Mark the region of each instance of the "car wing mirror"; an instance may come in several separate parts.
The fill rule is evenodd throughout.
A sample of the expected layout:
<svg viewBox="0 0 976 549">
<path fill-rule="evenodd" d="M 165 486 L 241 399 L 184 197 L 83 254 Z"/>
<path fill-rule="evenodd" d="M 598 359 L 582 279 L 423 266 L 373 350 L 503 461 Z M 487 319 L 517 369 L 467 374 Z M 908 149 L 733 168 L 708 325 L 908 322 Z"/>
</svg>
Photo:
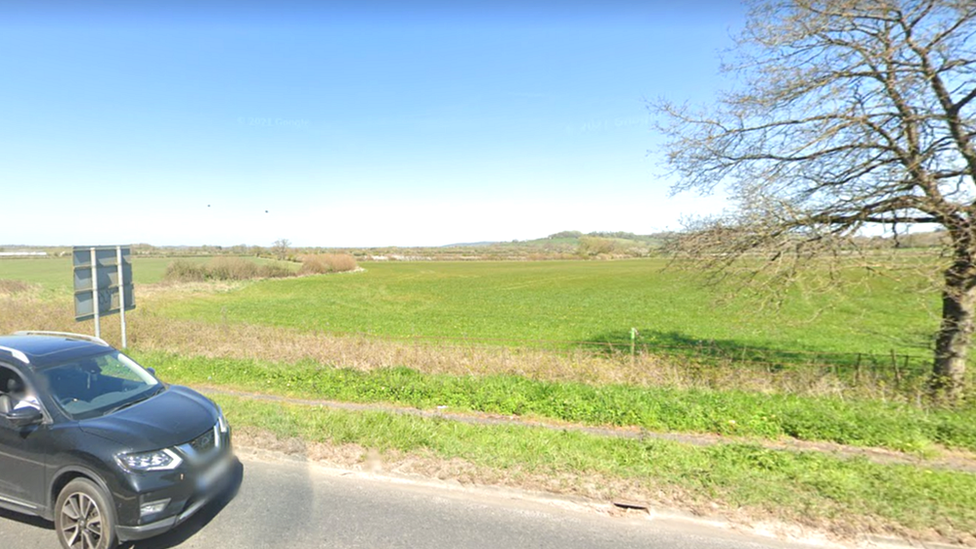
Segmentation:
<svg viewBox="0 0 976 549">
<path fill-rule="evenodd" d="M 2 415 L 8 424 L 14 428 L 22 428 L 33 424 L 40 423 L 43 419 L 43 415 L 40 409 L 31 406 L 27 406 L 12 410 Z"/>
<path fill-rule="evenodd" d="M 156 372 L 155 368 L 151 367 L 146 367 L 148 368 L 145 368 L 148 373 L 154 377 L 156 377 Z"/>
</svg>

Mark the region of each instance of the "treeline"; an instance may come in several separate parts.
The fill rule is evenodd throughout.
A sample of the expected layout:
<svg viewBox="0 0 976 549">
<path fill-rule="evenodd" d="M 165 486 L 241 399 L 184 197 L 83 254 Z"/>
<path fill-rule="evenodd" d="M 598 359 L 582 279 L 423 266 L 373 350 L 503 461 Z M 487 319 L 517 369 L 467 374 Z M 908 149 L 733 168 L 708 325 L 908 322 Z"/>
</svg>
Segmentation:
<svg viewBox="0 0 976 549">
<path fill-rule="evenodd" d="M 663 236 L 658 234 L 646 235 L 638 235 L 631 232 L 617 231 L 613 232 L 605 231 L 596 231 L 588 233 L 584 233 L 580 231 L 561 231 L 550 235 L 545 238 L 550 239 L 563 239 L 591 237 L 641 241 L 651 241 L 660 239 Z"/>
</svg>

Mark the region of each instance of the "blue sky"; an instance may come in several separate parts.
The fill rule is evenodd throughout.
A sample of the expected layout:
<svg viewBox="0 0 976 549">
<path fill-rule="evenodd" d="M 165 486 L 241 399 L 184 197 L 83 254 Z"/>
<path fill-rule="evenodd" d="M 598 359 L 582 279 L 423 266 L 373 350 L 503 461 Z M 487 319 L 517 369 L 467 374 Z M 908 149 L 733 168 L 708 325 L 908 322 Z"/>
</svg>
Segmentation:
<svg viewBox="0 0 976 549">
<path fill-rule="evenodd" d="M 0 11 L 0 175 L 5 208 L 0 244 L 268 244 L 281 237 L 303 246 L 406 246 L 537 238 L 560 230 L 653 232 L 678 226 L 681 215 L 721 210 L 722 197 L 669 196 L 645 100 L 659 97 L 708 103 L 724 82 L 717 69 L 720 54 L 742 22 L 745 9 L 732 0 L 565 2 L 452 2 L 386 3 L 365 1 L 353 3 L 231 2 L 143 4 L 114 2 L 4 4 Z"/>
</svg>

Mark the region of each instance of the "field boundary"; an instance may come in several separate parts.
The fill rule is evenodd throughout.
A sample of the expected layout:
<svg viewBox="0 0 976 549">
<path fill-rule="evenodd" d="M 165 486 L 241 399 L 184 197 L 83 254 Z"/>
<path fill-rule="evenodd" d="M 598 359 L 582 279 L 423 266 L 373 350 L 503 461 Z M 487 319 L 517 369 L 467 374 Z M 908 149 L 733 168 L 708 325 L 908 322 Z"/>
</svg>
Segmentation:
<svg viewBox="0 0 976 549">
<path fill-rule="evenodd" d="M 285 403 L 294 405 L 323 407 L 351 411 L 375 411 L 446 420 L 478 425 L 513 425 L 546 429 L 557 431 L 571 431 L 600 436 L 643 440 L 654 439 L 703 446 L 711 446 L 723 444 L 750 444 L 773 450 L 797 452 L 816 452 L 849 459 L 861 458 L 877 464 L 917 466 L 976 474 L 976 457 L 962 452 L 949 452 L 942 456 L 929 458 L 889 449 L 850 446 L 835 443 L 795 440 L 773 440 L 712 434 L 659 432 L 630 427 L 600 427 L 561 422 L 529 419 L 516 416 L 469 412 L 450 412 L 444 407 L 434 411 L 377 403 L 353 403 L 333 400 L 298 398 L 274 394 L 242 391 L 209 385 L 200 385 L 192 387 L 206 395 L 221 395 L 253 400 Z"/>
</svg>

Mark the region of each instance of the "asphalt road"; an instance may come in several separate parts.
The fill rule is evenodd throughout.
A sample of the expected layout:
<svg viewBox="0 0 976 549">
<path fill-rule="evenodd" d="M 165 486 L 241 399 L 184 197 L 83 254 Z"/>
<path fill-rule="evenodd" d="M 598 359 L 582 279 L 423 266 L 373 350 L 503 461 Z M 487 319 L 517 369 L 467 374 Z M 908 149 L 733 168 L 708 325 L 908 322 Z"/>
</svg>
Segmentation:
<svg viewBox="0 0 976 549">
<path fill-rule="evenodd" d="M 750 538 L 717 528 L 652 517 L 642 512 L 613 517 L 584 506 L 522 497 L 518 492 L 478 490 L 374 478 L 367 475 L 330 470 L 309 462 L 263 456 L 243 455 L 244 479 L 234 499 L 211 506 L 167 535 L 127 545 L 133 549 L 199 548 L 220 549 L 421 548 L 425 549 L 530 548 L 577 549 L 665 548 L 730 549 L 786 548 L 791 545 L 762 538 Z M 21 549 L 54 549 L 59 547 L 50 523 L 0 511 L 0 546 Z"/>
</svg>

